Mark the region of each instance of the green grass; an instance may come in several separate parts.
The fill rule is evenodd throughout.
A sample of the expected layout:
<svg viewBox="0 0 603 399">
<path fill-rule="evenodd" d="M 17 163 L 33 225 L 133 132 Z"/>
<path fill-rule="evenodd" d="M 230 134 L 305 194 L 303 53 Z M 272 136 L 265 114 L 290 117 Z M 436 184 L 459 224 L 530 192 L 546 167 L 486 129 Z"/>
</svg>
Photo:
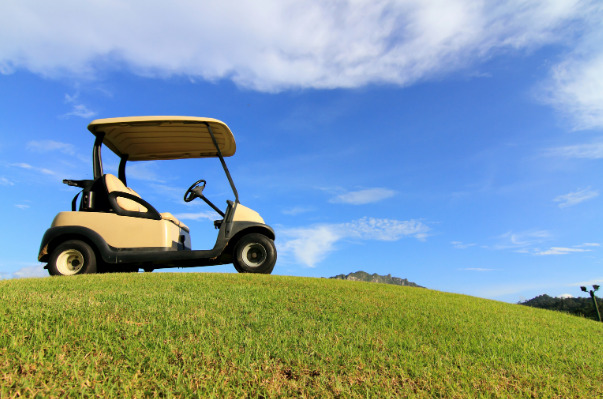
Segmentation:
<svg viewBox="0 0 603 399">
<path fill-rule="evenodd" d="M 449 397 L 603 397 L 603 324 L 555 312 L 423 289 L 336 280 L 236 274 L 150 273 L 101 275 L 0 281 L 0 397 L 38 396 L 167 397 Z"/>
</svg>

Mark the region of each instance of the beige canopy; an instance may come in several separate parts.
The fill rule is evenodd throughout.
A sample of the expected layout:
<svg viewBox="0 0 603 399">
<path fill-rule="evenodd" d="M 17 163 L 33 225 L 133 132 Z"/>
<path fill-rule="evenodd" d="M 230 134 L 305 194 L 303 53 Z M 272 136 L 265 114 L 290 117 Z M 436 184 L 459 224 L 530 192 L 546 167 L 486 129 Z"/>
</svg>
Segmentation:
<svg viewBox="0 0 603 399">
<path fill-rule="evenodd" d="M 218 153 L 210 135 L 207 125 L 209 125 L 215 137 L 223 157 L 233 156 L 237 148 L 234 137 L 228 126 L 223 122 L 212 118 L 177 116 L 144 116 L 142 117 L 128 117 L 101 119 L 93 120 L 87 128 L 96 136 L 100 133 L 104 133 L 103 143 L 117 155 L 121 157 L 127 154 L 129 161 L 158 160 L 213 157 L 217 157 Z"/>
</svg>

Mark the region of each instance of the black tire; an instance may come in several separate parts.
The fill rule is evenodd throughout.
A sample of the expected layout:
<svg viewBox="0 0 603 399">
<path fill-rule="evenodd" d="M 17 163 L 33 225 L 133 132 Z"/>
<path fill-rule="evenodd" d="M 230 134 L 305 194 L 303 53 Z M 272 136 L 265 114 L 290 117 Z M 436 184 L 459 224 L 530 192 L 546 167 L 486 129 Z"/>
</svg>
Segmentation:
<svg viewBox="0 0 603 399">
<path fill-rule="evenodd" d="M 85 274 L 92 274 L 97 272 L 97 265 L 96 256 L 92 248 L 85 242 L 78 240 L 69 240 L 56 247 L 51 253 L 48 264 L 48 268 L 49 274 L 55 276 Z"/>
<path fill-rule="evenodd" d="M 254 273 L 269 274 L 273 271 L 277 258 L 277 252 L 273 240 L 262 234 L 256 233 L 252 233 L 244 236 L 240 239 L 235 246 L 233 257 L 233 263 L 236 270 L 240 273 Z"/>
</svg>

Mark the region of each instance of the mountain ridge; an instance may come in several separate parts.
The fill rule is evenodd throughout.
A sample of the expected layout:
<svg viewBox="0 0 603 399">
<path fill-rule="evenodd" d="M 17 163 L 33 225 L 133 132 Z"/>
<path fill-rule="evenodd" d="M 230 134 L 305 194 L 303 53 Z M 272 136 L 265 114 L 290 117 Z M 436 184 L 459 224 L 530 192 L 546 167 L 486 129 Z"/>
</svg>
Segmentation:
<svg viewBox="0 0 603 399">
<path fill-rule="evenodd" d="M 376 273 L 370 274 L 361 270 L 356 272 L 347 274 L 341 274 L 334 276 L 328 278 L 331 279 L 339 279 L 343 280 L 356 281 L 371 282 L 395 285 L 402 286 L 408 286 L 412 287 L 425 288 L 425 287 L 419 285 L 406 279 L 407 278 L 394 277 L 390 274 L 384 275 L 380 275 Z"/>
</svg>

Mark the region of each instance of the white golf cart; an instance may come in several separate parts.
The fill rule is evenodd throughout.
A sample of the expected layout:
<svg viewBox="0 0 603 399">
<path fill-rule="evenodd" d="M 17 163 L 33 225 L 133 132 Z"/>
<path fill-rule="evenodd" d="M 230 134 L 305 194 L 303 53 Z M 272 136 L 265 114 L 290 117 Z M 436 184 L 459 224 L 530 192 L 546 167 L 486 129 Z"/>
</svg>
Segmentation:
<svg viewBox="0 0 603 399">
<path fill-rule="evenodd" d="M 233 134 L 225 123 L 212 118 L 168 116 L 148 116 L 101 119 L 91 122 L 87 128 L 96 136 L 93 149 L 93 180 L 63 180 L 65 184 L 83 189 L 73 200 L 71 212 L 60 212 L 44 235 L 38 257 L 39 261 L 48 263 L 46 267 L 51 275 L 70 275 L 101 272 L 133 272 L 141 269 L 148 271 L 160 268 L 206 266 L 233 263 L 236 270 L 242 273 L 272 273 L 277 257 L 274 232 L 256 212 L 240 204 L 237 191 L 223 157 L 231 156 L 237 151 Z M 165 160 L 219 157 L 235 197 L 235 202 L 228 200 L 226 210 L 222 211 L 203 195 L 206 180 L 198 180 L 188 188 L 184 196 L 185 203 L 200 198 L 221 216 L 213 223 L 218 232 L 214 248 L 206 250 L 192 250 L 189 227 L 169 213 L 160 213 L 126 184 L 126 162 L 131 161 Z M 118 176 L 104 174 L 101 156 L 101 148 L 103 144 L 120 158 Z"/>
</svg>

